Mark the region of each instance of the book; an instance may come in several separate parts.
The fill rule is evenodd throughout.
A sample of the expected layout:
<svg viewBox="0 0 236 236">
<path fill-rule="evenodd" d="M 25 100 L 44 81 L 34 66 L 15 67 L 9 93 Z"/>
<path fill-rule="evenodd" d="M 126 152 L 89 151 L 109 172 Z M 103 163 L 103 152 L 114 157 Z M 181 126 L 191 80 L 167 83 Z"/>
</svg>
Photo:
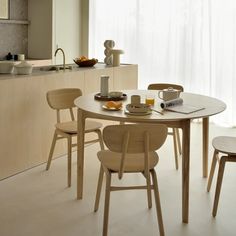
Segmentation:
<svg viewBox="0 0 236 236">
<path fill-rule="evenodd" d="M 189 114 L 195 112 L 205 109 L 204 107 L 200 107 L 187 104 L 181 104 L 181 105 L 166 107 L 165 110 L 181 113 L 185 114 Z"/>
</svg>

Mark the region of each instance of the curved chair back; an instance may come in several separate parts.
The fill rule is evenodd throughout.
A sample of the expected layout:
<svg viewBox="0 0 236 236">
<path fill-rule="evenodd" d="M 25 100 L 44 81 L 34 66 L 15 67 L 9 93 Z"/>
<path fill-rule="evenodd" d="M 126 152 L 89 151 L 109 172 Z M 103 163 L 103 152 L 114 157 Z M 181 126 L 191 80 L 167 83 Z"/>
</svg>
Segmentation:
<svg viewBox="0 0 236 236">
<path fill-rule="evenodd" d="M 46 95 L 49 106 L 53 109 L 57 111 L 57 122 L 60 122 L 60 110 L 69 109 L 70 111 L 71 119 L 74 120 L 75 120 L 72 108 L 75 107 L 74 100 L 78 97 L 82 95 L 82 91 L 80 89 L 76 88 L 62 88 L 64 89 L 59 89 L 48 91 Z"/>
<path fill-rule="evenodd" d="M 103 131 L 103 139 L 109 150 L 123 154 L 121 155 L 120 165 L 118 175 L 120 179 L 122 178 L 124 171 L 125 162 L 126 154 L 133 153 L 143 153 L 144 157 L 145 175 L 147 175 L 149 171 L 149 153 L 159 149 L 165 141 L 167 136 L 167 131 L 168 131 L 166 126 L 162 124 L 132 124 L 128 125 L 118 125 L 106 126 Z"/>
<path fill-rule="evenodd" d="M 170 87 L 174 88 L 172 89 L 180 90 L 182 93 L 184 90 L 183 86 L 177 84 L 161 83 L 154 83 L 156 84 L 151 84 L 148 86 L 148 90 L 161 90 L 166 89 Z"/>
<path fill-rule="evenodd" d="M 167 126 L 160 124 L 152 124 L 154 125 L 146 124 L 131 124 L 129 125 L 113 125 L 105 127 L 103 131 L 104 142 L 110 150 L 115 152 L 138 153 L 143 153 L 146 151 L 151 152 L 159 149 L 165 141 L 167 134 Z"/>
</svg>

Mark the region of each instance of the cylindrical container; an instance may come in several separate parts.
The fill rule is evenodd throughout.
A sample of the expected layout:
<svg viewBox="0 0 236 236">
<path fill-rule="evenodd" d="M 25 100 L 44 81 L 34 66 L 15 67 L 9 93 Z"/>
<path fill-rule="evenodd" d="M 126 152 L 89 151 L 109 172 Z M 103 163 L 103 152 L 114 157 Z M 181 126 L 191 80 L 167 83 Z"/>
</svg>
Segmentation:
<svg viewBox="0 0 236 236">
<path fill-rule="evenodd" d="M 111 53 L 113 56 L 113 66 L 119 66 L 120 64 L 120 54 L 122 54 L 125 52 L 123 50 L 117 49 L 111 49 Z"/>
<path fill-rule="evenodd" d="M 135 105 L 140 104 L 141 100 L 141 99 L 140 95 L 132 95 L 131 98 L 131 104 L 133 105 L 137 104 Z"/>
<path fill-rule="evenodd" d="M 25 59 L 25 55 L 23 54 L 18 54 L 18 60 L 20 61 L 24 61 Z"/>
<path fill-rule="evenodd" d="M 105 75 L 102 75 L 100 78 L 100 95 L 106 97 L 108 96 L 109 90 L 109 76 Z"/>
</svg>

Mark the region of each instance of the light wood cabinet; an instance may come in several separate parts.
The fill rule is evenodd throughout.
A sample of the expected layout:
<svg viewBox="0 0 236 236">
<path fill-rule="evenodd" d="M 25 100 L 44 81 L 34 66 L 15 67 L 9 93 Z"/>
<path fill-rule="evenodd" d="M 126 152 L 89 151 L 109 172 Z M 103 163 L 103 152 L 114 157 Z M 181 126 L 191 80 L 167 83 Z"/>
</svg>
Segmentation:
<svg viewBox="0 0 236 236">
<path fill-rule="evenodd" d="M 114 86 L 113 88 L 113 68 L 109 68 L 105 69 L 91 70 L 85 72 L 84 82 L 85 84 L 84 92 L 85 94 L 97 92 L 100 92 L 100 79 L 101 75 L 105 75 L 109 76 L 109 90 L 113 90 Z"/>
<path fill-rule="evenodd" d="M 0 103 L 0 111 L 1 109 L 0 119 L 0 179 L 2 179 L 47 161 L 49 151 L 52 140 L 56 118 L 55 111 L 48 106 L 46 99 L 46 92 L 57 88 L 74 87 L 82 89 L 83 93 L 100 92 L 100 76 L 103 74 L 109 75 L 110 79 L 109 84 L 110 90 L 133 89 L 137 89 L 137 65 L 125 65 L 127 66 L 111 67 L 91 68 L 65 72 L 60 72 L 42 73 L 39 75 L 32 74 L 31 76 L 0 75 L 0 92 L 1 96 Z M 57 157 L 66 153 L 66 143 L 62 140 L 57 143 L 54 156 Z"/>
<path fill-rule="evenodd" d="M 138 87 L 138 79 L 137 81 L 138 75 L 138 70 L 137 65 L 130 65 L 128 66 L 124 66 L 114 67 L 113 74 L 114 78 L 116 78 L 114 81 L 114 85 L 113 85 L 116 90 L 133 89 Z"/>
<path fill-rule="evenodd" d="M 74 58 L 80 56 L 80 54 L 82 43 L 80 39 L 82 34 L 81 21 L 81 0 L 66 0 L 68 1 L 60 0 L 28 0 L 28 18 L 30 23 L 28 27 L 28 58 L 45 59 L 53 59 L 53 64 L 62 64 L 63 60 L 61 53 L 55 59 L 54 54 L 55 50 L 59 47 L 65 51 L 66 57 L 66 63 L 72 63 Z"/>
</svg>

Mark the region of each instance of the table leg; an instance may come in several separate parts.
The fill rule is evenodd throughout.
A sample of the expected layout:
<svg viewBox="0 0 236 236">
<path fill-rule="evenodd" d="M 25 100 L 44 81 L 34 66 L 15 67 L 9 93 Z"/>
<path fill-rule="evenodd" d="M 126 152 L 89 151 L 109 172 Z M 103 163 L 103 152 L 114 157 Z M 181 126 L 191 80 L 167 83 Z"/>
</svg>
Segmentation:
<svg viewBox="0 0 236 236">
<path fill-rule="evenodd" d="M 78 125 L 77 144 L 77 199 L 82 199 L 83 195 L 83 180 L 84 162 L 84 146 L 85 122 L 85 118 L 82 110 L 78 109 L 77 116 Z"/>
<path fill-rule="evenodd" d="M 205 117 L 207 118 L 203 118 L 202 134 L 203 136 L 203 161 L 202 159 L 203 177 L 206 178 L 207 178 L 208 174 L 208 152 L 209 136 L 209 117 Z"/>
<path fill-rule="evenodd" d="M 190 120 L 185 120 L 186 121 L 183 121 L 182 131 L 183 129 L 182 144 L 183 144 L 182 151 L 182 219 L 183 223 L 188 223 L 189 213 L 189 170 L 190 162 L 189 164 L 190 146 Z"/>
</svg>

